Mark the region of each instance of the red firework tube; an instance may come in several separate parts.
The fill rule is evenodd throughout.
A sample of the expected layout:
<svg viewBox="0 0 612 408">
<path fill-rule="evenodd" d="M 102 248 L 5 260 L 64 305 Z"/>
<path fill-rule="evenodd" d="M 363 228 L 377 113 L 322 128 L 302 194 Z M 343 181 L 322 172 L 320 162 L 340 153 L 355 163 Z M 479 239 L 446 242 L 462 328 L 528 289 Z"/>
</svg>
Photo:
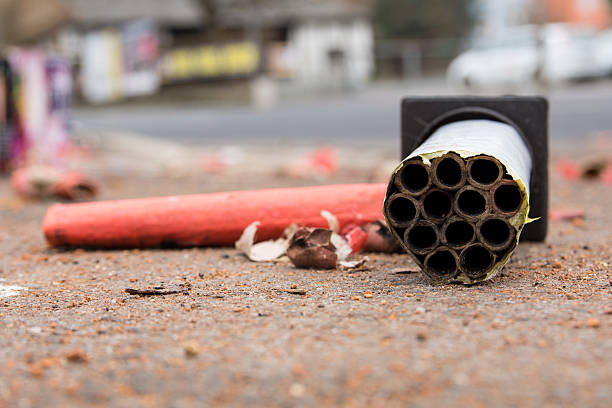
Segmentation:
<svg viewBox="0 0 612 408">
<path fill-rule="evenodd" d="M 320 214 L 322 210 L 327 210 L 337 217 L 341 228 L 349 224 L 361 225 L 376 221 L 382 217 L 382 207 L 387 186 L 383 184 L 356 184 L 228 192 L 220 193 L 71 204 L 55 204 L 49 208 L 43 222 L 43 231 L 49 244 L 55 246 L 111 248 L 209 246 L 233 245 L 248 225 L 255 221 L 260 222 L 257 232 L 257 242 L 279 237 L 287 226 L 293 223 L 303 226 L 328 228 L 328 222 Z"/>
</svg>

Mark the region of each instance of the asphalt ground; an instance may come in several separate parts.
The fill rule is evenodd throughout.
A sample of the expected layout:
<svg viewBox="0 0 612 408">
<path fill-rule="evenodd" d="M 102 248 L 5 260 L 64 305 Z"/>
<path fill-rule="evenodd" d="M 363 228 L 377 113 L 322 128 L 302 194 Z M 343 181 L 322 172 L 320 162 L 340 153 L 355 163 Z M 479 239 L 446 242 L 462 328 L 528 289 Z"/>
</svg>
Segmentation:
<svg viewBox="0 0 612 408">
<path fill-rule="evenodd" d="M 546 243 L 522 243 L 501 274 L 488 283 L 467 287 L 459 285 L 431 286 L 407 255 L 370 254 L 369 269 L 354 272 L 303 270 L 281 263 L 252 263 L 232 248 L 109 251 L 59 250 L 47 248 L 40 227 L 48 203 L 32 203 L 15 198 L 6 179 L 0 181 L 0 328 L 0 407 L 106 406 L 189 407 L 212 406 L 409 406 L 608 407 L 612 399 L 612 239 L 611 187 L 594 181 L 564 181 L 552 165 L 550 194 L 552 209 L 583 208 L 584 220 L 551 222 Z M 362 171 L 348 153 L 337 174 L 327 179 L 294 180 L 272 167 L 250 166 L 220 175 L 162 167 L 156 172 L 138 172 L 107 161 L 97 172 L 104 199 L 339 182 L 373 181 L 372 170 Z M 611 157 L 609 137 L 594 145 L 576 144 L 562 154 L 582 162 L 590 157 Z M 179 293 L 146 297 L 127 294 L 125 289 L 145 289 L 159 287 Z M 274 164 L 268 155 L 260 163 Z"/>
</svg>

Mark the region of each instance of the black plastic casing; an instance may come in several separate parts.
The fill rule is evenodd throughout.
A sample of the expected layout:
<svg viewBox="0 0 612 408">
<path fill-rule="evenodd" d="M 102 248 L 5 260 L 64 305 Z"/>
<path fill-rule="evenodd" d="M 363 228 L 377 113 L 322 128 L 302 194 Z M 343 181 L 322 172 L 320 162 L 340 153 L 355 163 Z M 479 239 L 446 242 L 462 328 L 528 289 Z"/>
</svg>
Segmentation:
<svg viewBox="0 0 612 408">
<path fill-rule="evenodd" d="M 524 140 L 532 159 L 532 170 L 530 184 L 530 217 L 539 219 L 526 225 L 521 234 L 521 240 L 536 241 L 544 241 L 547 233 L 548 216 L 548 100 L 542 97 L 505 96 L 499 97 L 485 97 L 459 96 L 457 97 L 407 97 L 402 100 L 401 119 L 402 159 L 406 157 L 425 141 L 437 128 L 449 123 L 463 120 L 486 119 L 502 122 L 514 127 Z"/>
</svg>

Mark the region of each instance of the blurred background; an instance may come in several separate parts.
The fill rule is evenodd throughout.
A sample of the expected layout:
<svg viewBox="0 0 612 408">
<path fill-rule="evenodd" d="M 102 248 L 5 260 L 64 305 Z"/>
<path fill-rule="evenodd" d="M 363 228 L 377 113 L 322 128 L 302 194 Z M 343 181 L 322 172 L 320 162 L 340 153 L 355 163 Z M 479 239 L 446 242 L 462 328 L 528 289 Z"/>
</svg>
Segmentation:
<svg viewBox="0 0 612 408">
<path fill-rule="evenodd" d="M 383 156 L 397 161 L 399 149 L 399 102 L 402 96 L 448 94 L 544 94 L 551 100 L 551 137 L 556 150 L 572 150 L 577 141 L 594 140 L 609 145 L 612 122 L 612 55 L 611 2 L 607 0 L 97 0 L 0 0 L 0 169 L 5 172 L 24 165 L 39 164 L 70 167 L 77 156 L 86 164 L 86 152 L 103 149 L 116 153 L 107 157 L 103 167 L 122 174 L 138 163 L 144 166 L 156 161 L 184 166 L 188 153 L 202 170 L 215 172 L 244 161 L 247 147 L 269 153 L 278 151 L 277 160 L 300 161 L 301 170 L 311 162 L 335 163 L 341 153 L 333 148 L 355 149 L 346 155 L 349 161 L 361 154 L 379 159 L 370 149 L 381 149 Z M 294 157 L 280 152 L 288 148 L 302 150 Z M 131 151 L 131 159 L 121 159 L 120 149 Z"/>
</svg>

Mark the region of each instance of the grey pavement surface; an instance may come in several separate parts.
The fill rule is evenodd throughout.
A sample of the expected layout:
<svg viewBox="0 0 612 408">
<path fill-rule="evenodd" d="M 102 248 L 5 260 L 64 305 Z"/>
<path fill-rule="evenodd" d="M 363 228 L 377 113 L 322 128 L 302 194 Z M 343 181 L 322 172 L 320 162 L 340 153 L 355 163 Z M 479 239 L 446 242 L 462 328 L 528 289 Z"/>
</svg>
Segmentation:
<svg viewBox="0 0 612 408">
<path fill-rule="evenodd" d="M 367 269 L 351 271 L 299 270 L 286 263 L 252 263 L 232 248 L 64 251 L 48 248 L 39 228 L 49 203 L 32 203 L 14 198 L 8 179 L 0 180 L 0 322 L 0 408 L 88 406 L 149 407 L 249 406 L 310 407 L 609 407 L 612 400 L 612 324 L 611 187 L 591 180 L 568 181 L 551 171 L 551 209 L 583 208 L 585 219 L 551 222 L 547 243 L 522 243 L 502 273 L 488 283 L 468 287 L 457 285 L 432 286 L 405 254 L 371 254 Z M 226 173 L 212 174 L 189 168 L 184 151 L 197 151 L 201 146 L 178 149 L 169 139 L 199 143 L 251 143 L 260 140 L 276 148 L 275 140 L 322 142 L 344 144 L 338 151 L 353 161 L 324 183 L 362 182 L 369 170 L 358 154 L 373 156 L 374 148 L 358 149 L 357 144 L 397 146 L 399 96 L 414 92 L 385 83 L 353 96 L 290 102 L 263 112 L 240 107 L 219 109 L 191 106 L 128 106 L 82 110 L 76 113 L 80 125 L 149 134 L 165 138 L 146 145 L 159 152 L 159 172 L 125 172 L 125 161 L 154 161 L 134 155 L 109 161 L 95 154 L 87 161 L 101 161 L 107 173 L 99 173 L 103 199 L 196 193 L 317 183 L 321 180 L 296 180 L 258 163 L 272 156 L 281 162 L 291 149 L 276 150 Z M 551 91 L 553 142 L 572 141 L 577 155 L 595 149 L 600 157 L 611 157 L 612 145 L 601 142 L 589 144 L 580 139 L 591 132 L 612 128 L 610 84 L 600 83 Z M 125 290 L 154 288 L 180 289 L 182 293 L 145 297 L 127 294 Z M 180 173 L 161 165 L 181 158 L 186 170 Z M 143 139 L 125 137 L 122 148 L 136 149 Z"/>
<path fill-rule="evenodd" d="M 268 144 L 272 147 L 279 143 L 302 145 L 328 143 L 397 148 L 399 138 L 399 109 L 401 97 L 412 95 L 441 95 L 466 94 L 463 90 L 449 89 L 440 79 L 423 81 L 377 83 L 366 89 L 346 94 L 322 96 L 318 98 L 308 97 L 286 101 L 264 110 L 248 106 L 220 107 L 178 103 L 171 105 L 131 105 L 85 108 L 78 109 L 74 117 L 77 128 L 108 131 L 121 130 L 188 143 L 217 145 L 222 144 Z M 612 129 L 612 81 L 603 81 L 569 85 L 555 89 L 546 89 L 530 87 L 489 91 L 485 94 L 535 94 L 548 96 L 550 103 L 551 140 L 553 144 L 586 138 L 596 132 Z"/>
<path fill-rule="evenodd" d="M 405 254 L 371 254 L 367 269 L 354 271 L 300 270 L 286 263 L 252 263 L 232 248 L 61 251 L 47 248 L 39 227 L 48 204 L 14 201 L 7 180 L 0 180 L 0 325 L 0 408 L 49 407 L 317 407 L 609 407 L 612 397 L 612 280 L 610 186 L 584 180 L 569 182 L 552 173 L 551 200 L 553 208 L 583 207 L 587 216 L 578 222 L 551 222 L 547 243 L 522 243 L 501 274 L 489 282 L 469 287 L 458 285 L 432 286 Z M 214 175 L 195 172 L 179 178 L 167 175 L 102 178 L 105 199 L 294 185 L 297 181 L 274 173 Z M 147 289 L 156 286 L 183 293 L 142 297 L 126 293 L 126 289 Z M 351 179 L 335 176 L 326 182 L 361 182 L 362 176 L 354 173 Z"/>
</svg>

